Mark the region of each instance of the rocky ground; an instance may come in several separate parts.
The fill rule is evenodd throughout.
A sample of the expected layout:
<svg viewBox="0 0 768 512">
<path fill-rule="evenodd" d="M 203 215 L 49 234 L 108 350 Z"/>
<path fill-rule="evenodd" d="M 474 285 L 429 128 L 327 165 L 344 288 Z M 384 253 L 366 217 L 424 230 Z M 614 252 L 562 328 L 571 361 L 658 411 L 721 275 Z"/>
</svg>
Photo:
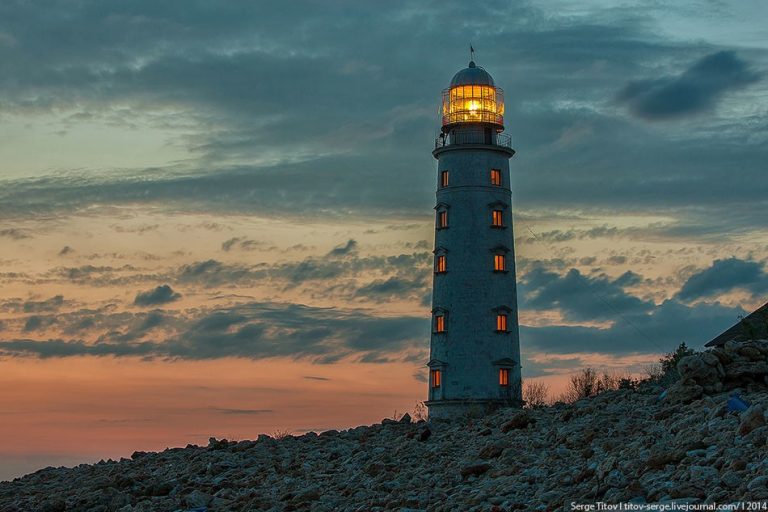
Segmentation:
<svg viewBox="0 0 768 512">
<path fill-rule="evenodd" d="M 386 420 L 381 424 L 280 439 L 263 436 L 254 441 L 230 442 L 212 439 L 208 446 L 169 449 L 160 453 L 135 453 L 132 458 L 70 468 L 49 468 L 0 485 L 0 511 L 280 511 L 303 510 L 332 511 L 421 510 L 448 511 L 569 510 L 569 503 L 619 502 L 650 503 L 666 502 L 709 503 L 764 501 L 768 507 L 768 380 L 768 341 L 728 347 L 680 361 L 683 379 L 660 398 L 661 388 L 653 385 L 607 392 L 593 398 L 529 411 L 503 410 L 485 417 L 452 423 L 433 423 Z M 747 410 L 730 412 L 727 403 L 734 391 L 751 404 Z"/>
</svg>

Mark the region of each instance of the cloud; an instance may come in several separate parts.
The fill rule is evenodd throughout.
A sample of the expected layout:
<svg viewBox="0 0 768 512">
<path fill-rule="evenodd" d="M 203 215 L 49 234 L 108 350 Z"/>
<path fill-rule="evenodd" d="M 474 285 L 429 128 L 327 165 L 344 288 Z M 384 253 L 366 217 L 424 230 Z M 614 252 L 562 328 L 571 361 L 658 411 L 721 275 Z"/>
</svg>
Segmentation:
<svg viewBox="0 0 768 512">
<path fill-rule="evenodd" d="M 13 298 L 0 302 L 0 311 L 6 311 L 14 313 L 43 313 L 54 312 L 60 309 L 65 303 L 64 297 L 60 294 L 55 296 L 41 301 L 29 300 L 26 301 L 18 298 Z"/>
<path fill-rule="evenodd" d="M 223 251 L 228 252 L 234 248 L 246 251 L 251 251 L 256 249 L 263 245 L 263 243 L 259 241 L 249 239 L 245 237 L 235 237 L 229 239 L 222 243 L 221 248 Z"/>
<path fill-rule="evenodd" d="M 63 256 L 71 254 L 75 252 L 71 247 L 67 245 L 62 248 L 58 253 L 59 256 Z"/>
<path fill-rule="evenodd" d="M 79 339 L 52 338 L 47 340 L 19 339 L 0 341 L 0 357 L 65 357 L 79 355 L 201 360 L 231 357 L 253 359 L 284 357 L 310 360 L 317 363 L 333 363 L 344 358 L 382 360 L 423 346 L 428 339 L 429 323 L 425 318 L 407 316 L 377 317 L 365 310 L 334 308 L 321 308 L 292 304 L 254 302 L 223 309 L 206 311 L 192 317 L 174 316 L 159 314 L 129 317 L 122 313 L 114 318 L 100 319 L 111 325 L 125 325 L 131 317 L 134 325 L 125 331 L 108 331 L 100 335 L 95 343 Z M 162 324 L 168 330 L 162 339 L 152 334 L 151 327 Z M 59 323 L 66 323 L 68 319 L 60 316 Z"/>
<path fill-rule="evenodd" d="M 326 377 L 312 376 L 303 376 L 304 379 L 319 381 L 330 381 L 331 379 Z"/>
<path fill-rule="evenodd" d="M 169 303 L 177 300 L 181 298 L 181 294 L 174 291 L 168 284 L 158 286 L 154 289 L 138 293 L 135 298 L 134 304 L 140 306 L 151 306 Z"/>
<path fill-rule="evenodd" d="M 31 332 L 40 330 L 45 328 L 55 323 L 55 318 L 48 316 L 32 315 L 27 318 L 24 324 L 23 329 L 24 332 Z"/>
<path fill-rule="evenodd" d="M 214 286 L 226 283 L 242 283 L 254 279 L 254 273 L 252 269 L 245 266 L 233 264 L 225 264 L 217 260 L 211 259 L 184 265 L 178 270 L 178 280 L 181 282 L 197 282 L 206 284 L 208 286 Z"/>
<path fill-rule="evenodd" d="M 403 280 L 402 286 L 407 287 L 409 282 L 415 286 L 417 281 L 424 279 L 430 268 L 431 256 L 428 252 L 406 253 L 390 256 L 370 256 L 362 257 L 357 254 L 357 244 L 353 239 L 344 245 L 340 245 L 324 257 L 310 257 L 297 261 L 291 261 L 269 265 L 267 264 L 247 265 L 226 263 L 212 259 L 192 263 L 181 266 L 176 273 L 176 280 L 185 283 L 198 283 L 208 286 L 217 286 L 228 283 L 247 284 L 266 280 L 281 284 L 289 283 L 294 285 L 317 281 L 327 282 L 344 277 L 355 277 L 361 274 L 396 274 L 398 278 L 389 284 L 395 286 L 399 280 Z M 386 295 L 387 281 L 382 281 L 361 292 L 361 297 L 367 293 L 380 298 Z"/>
<path fill-rule="evenodd" d="M 617 319 L 607 328 L 558 325 L 537 327 L 521 326 L 521 348 L 523 352 L 537 352 L 561 354 L 580 353 L 607 353 L 620 355 L 665 353 L 671 351 L 682 342 L 695 348 L 699 348 L 736 322 L 739 316 L 745 314 L 744 309 L 727 307 L 718 303 L 689 306 L 673 300 L 668 300 L 646 312 L 627 313 Z"/>
<path fill-rule="evenodd" d="M 689 301 L 724 293 L 737 289 L 743 289 L 749 291 L 755 296 L 768 296 L 768 275 L 763 264 L 752 260 L 744 260 L 734 257 L 726 259 L 719 259 L 714 261 L 711 266 L 696 273 L 689 277 L 683 285 L 676 296 L 682 300 Z"/>
<path fill-rule="evenodd" d="M 652 310 L 654 303 L 642 300 L 626 292 L 623 288 L 639 283 L 641 279 L 637 274 L 627 272 L 614 279 L 602 274 L 592 277 L 583 275 L 578 269 L 572 268 L 564 276 L 537 266 L 523 276 L 520 282 L 521 307 L 533 309 L 556 309 L 561 311 L 566 319 L 578 321 L 610 320 L 626 313 L 646 313 Z"/>
<path fill-rule="evenodd" d="M 372 282 L 359 287 L 355 292 L 356 297 L 364 298 L 378 302 L 399 299 L 401 300 L 416 295 L 420 296 L 427 291 L 428 283 L 424 275 L 414 279 L 409 279 L 395 276 L 384 279 L 377 279 Z"/>
<path fill-rule="evenodd" d="M 749 65 L 738 57 L 733 51 L 721 51 L 703 57 L 678 76 L 630 82 L 618 95 L 618 101 L 627 105 L 635 116 L 650 120 L 660 120 L 673 119 L 701 113 L 712 109 L 727 92 L 740 89 L 759 80 L 761 76 L 750 69 Z"/>
<path fill-rule="evenodd" d="M 341 245 L 336 247 L 329 252 L 327 256 L 335 257 L 346 256 L 355 253 L 357 249 L 357 242 L 351 238 L 345 245 Z"/>
<path fill-rule="evenodd" d="M 5 229 L 0 229 L 0 237 L 4 237 L 9 238 L 15 240 L 19 240 L 23 239 L 30 238 L 29 234 L 23 230 L 18 229 L 14 228 L 7 228 Z"/>
<path fill-rule="evenodd" d="M 42 312 L 50 312 L 58 310 L 64 303 L 64 297 L 61 295 L 57 295 L 46 300 L 40 301 L 28 301 L 23 304 L 23 310 L 25 313 Z"/>
</svg>

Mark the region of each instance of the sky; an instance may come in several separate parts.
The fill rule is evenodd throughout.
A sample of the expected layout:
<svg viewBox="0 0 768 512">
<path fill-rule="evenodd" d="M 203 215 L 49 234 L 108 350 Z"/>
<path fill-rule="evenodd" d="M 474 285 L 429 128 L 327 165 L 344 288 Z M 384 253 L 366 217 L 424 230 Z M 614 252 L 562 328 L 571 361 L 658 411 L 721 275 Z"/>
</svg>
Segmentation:
<svg viewBox="0 0 768 512">
<path fill-rule="evenodd" d="M 333 2 L 8 0 L 0 3 L 0 480 L 50 465 L 71 465 L 189 444 L 205 444 L 210 436 L 244 439 L 278 431 L 302 432 L 355 426 L 413 409 L 426 395 L 436 162 L 430 153 L 439 127 L 440 92 L 468 61 L 468 46 L 505 92 L 505 124 L 517 153 L 511 161 L 523 379 L 546 382 L 555 394 L 573 372 L 585 367 L 636 374 L 684 341 L 696 349 L 768 300 L 768 181 L 764 178 L 768 156 L 768 5 L 761 0 L 654 2 L 585 1 L 517 2 Z"/>
</svg>

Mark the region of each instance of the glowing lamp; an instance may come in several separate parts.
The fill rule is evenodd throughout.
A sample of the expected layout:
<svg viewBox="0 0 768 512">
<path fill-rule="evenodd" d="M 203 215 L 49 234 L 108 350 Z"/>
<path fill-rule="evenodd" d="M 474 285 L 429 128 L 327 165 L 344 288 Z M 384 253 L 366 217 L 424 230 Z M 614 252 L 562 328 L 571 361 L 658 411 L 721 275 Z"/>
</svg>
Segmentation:
<svg viewBox="0 0 768 512">
<path fill-rule="evenodd" d="M 481 123 L 492 126 L 498 131 L 502 131 L 504 127 L 503 119 L 504 109 L 503 90 L 495 86 L 493 79 L 487 71 L 477 66 L 472 60 L 468 67 L 458 72 L 453 78 L 449 87 L 442 92 L 442 130 L 447 133 L 454 125 L 465 123 Z"/>
</svg>

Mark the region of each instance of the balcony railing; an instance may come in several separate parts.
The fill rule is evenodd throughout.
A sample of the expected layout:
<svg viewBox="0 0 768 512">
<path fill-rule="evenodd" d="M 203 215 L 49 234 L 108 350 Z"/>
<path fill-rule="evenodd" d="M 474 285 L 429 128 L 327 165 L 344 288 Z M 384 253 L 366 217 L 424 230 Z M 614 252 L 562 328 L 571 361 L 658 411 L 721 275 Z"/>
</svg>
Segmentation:
<svg viewBox="0 0 768 512">
<path fill-rule="evenodd" d="M 471 145 L 475 144 L 497 146 L 512 149 L 512 139 L 509 134 L 501 133 L 468 132 L 464 133 L 454 133 L 456 132 L 435 138 L 435 149 L 451 146 L 460 145 Z"/>
</svg>

